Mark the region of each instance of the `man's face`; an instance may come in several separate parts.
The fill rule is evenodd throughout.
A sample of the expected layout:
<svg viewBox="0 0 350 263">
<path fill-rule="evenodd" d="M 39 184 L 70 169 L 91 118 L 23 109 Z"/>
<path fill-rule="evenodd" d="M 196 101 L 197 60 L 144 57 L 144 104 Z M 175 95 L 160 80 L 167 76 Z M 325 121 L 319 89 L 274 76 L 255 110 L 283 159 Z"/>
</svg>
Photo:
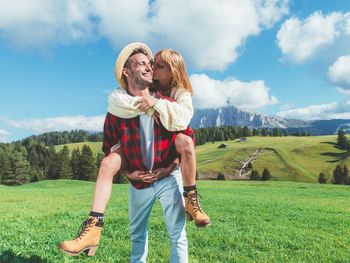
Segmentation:
<svg viewBox="0 0 350 263">
<path fill-rule="evenodd" d="M 152 69 L 151 63 L 147 57 L 147 56 L 141 53 L 138 53 L 130 57 L 131 61 L 130 65 L 130 69 L 128 71 L 130 76 L 129 77 L 128 82 L 133 81 L 136 85 L 140 87 L 145 88 L 150 84 L 152 83 L 153 72 Z"/>
</svg>

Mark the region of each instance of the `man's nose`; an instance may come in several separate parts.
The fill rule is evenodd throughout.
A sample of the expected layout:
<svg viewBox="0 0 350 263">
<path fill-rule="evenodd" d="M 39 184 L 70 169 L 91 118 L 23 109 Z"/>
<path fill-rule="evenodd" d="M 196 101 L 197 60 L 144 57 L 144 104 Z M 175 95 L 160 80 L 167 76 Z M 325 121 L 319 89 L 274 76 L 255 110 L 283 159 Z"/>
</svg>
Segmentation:
<svg viewBox="0 0 350 263">
<path fill-rule="evenodd" d="M 146 70 L 151 71 L 153 71 L 153 65 L 149 64 L 148 64 L 146 68 Z"/>
</svg>

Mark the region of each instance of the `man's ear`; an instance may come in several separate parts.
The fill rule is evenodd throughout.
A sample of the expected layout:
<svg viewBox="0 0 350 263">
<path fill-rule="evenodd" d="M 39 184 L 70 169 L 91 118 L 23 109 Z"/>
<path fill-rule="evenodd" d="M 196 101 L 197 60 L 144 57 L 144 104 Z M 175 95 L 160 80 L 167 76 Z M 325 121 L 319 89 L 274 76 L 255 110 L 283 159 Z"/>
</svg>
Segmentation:
<svg viewBox="0 0 350 263">
<path fill-rule="evenodd" d="M 123 68 L 122 73 L 122 74 L 125 78 L 129 77 L 129 73 L 127 68 Z"/>
</svg>

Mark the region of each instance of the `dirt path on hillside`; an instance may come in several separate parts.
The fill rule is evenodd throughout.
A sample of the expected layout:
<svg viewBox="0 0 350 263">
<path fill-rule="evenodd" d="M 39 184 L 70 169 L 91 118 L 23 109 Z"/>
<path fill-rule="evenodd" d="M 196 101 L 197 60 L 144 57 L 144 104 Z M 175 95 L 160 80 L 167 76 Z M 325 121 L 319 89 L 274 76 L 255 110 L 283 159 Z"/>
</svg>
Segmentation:
<svg viewBox="0 0 350 263">
<path fill-rule="evenodd" d="M 241 160 L 242 165 L 240 169 L 239 170 L 238 175 L 240 179 L 244 179 L 247 175 L 251 173 L 251 171 L 249 171 L 244 174 L 242 174 L 244 169 L 246 168 L 250 161 L 252 164 L 258 157 L 260 154 L 261 150 L 259 147 L 249 158 L 242 162 Z"/>
</svg>

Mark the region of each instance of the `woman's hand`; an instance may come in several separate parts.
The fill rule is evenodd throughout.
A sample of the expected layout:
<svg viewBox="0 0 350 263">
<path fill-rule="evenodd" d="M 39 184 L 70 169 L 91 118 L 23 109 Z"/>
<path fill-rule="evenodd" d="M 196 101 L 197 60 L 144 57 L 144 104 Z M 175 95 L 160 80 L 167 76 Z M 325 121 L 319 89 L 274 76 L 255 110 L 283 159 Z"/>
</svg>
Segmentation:
<svg viewBox="0 0 350 263">
<path fill-rule="evenodd" d="M 138 106 L 141 111 L 144 112 L 151 108 L 153 108 L 157 103 L 159 99 L 155 98 L 151 96 L 145 96 L 143 97 L 134 103 L 134 106 Z"/>
</svg>

